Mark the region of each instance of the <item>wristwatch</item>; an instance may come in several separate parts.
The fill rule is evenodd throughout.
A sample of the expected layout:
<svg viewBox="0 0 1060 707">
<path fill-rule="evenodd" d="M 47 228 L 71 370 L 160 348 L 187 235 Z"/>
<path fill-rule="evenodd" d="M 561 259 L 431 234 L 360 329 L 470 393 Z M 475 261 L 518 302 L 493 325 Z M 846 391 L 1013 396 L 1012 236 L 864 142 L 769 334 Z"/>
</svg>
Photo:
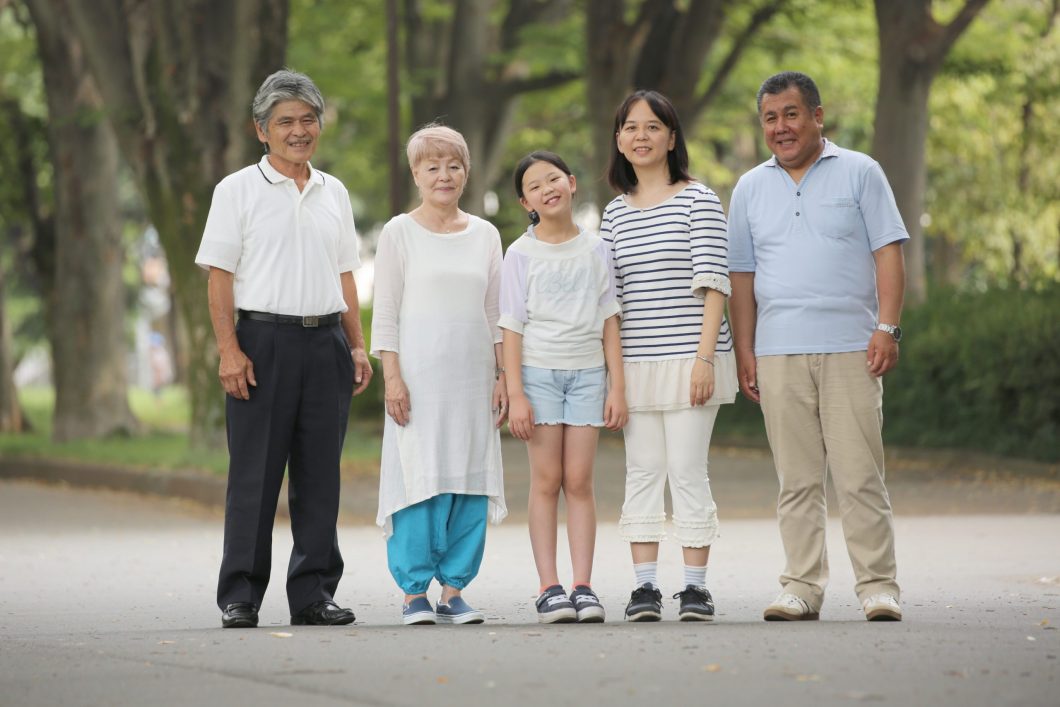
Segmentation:
<svg viewBox="0 0 1060 707">
<path fill-rule="evenodd" d="M 902 338 L 902 330 L 900 326 L 882 323 L 878 323 L 875 328 L 880 331 L 886 332 L 892 336 L 895 342 L 900 342 Z"/>
</svg>

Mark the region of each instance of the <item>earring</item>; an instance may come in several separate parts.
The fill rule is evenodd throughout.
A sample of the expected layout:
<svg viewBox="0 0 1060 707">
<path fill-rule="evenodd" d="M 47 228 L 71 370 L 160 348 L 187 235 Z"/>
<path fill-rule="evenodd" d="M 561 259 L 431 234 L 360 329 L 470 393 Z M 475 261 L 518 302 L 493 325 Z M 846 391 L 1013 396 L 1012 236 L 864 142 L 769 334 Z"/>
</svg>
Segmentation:
<svg viewBox="0 0 1060 707">
<path fill-rule="evenodd" d="M 537 225 L 540 221 L 540 217 L 536 210 L 532 210 L 528 213 L 528 217 L 532 225 Z"/>
</svg>

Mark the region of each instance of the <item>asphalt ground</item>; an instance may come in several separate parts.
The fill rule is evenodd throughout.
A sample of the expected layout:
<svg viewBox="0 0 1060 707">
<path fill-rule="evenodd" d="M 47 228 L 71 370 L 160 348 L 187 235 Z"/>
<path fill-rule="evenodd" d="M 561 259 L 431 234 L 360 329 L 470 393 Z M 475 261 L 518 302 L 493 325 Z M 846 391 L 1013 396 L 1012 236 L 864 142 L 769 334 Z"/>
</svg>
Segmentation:
<svg viewBox="0 0 1060 707">
<path fill-rule="evenodd" d="M 971 483 L 974 473 L 947 483 L 937 478 L 924 486 L 892 476 L 905 622 L 867 623 L 859 611 L 837 521 L 828 528 L 833 577 L 820 621 L 791 624 L 763 623 L 760 610 L 775 596 L 782 557 L 774 520 L 768 517 L 773 495 L 766 481 L 723 481 L 727 464 L 718 461 L 711 470 L 722 514 L 722 537 L 713 548 L 708 581 L 718 606 L 718 619 L 710 625 L 676 623 L 675 601 L 668 599 L 661 624 L 627 624 L 620 617 L 632 583 L 628 549 L 618 538 L 610 486 L 598 469 L 601 515 L 594 583 L 609 614 L 603 625 L 539 626 L 530 603 L 537 588 L 525 525 L 516 518 L 490 530 L 482 571 L 465 596 L 489 617 L 483 626 L 405 628 L 399 624 L 400 595 L 386 571 L 383 539 L 372 525 L 343 523 L 339 539 L 348 566 L 337 599 L 357 612 L 358 623 L 345 627 L 290 627 L 282 590 L 290 537 L 285 522 L 276 525 L 273 581 L 258 630 L 221 630 L 213 590 L 221 548 L 221 516 L 215 509 L 143 496 L 0 481 L 0 705 L 185 705 L 189 704 L 408 705 L 745 704 L 1056 705 L 1060 686 L 1060 550 L 1060 514 L 1040 511 L 1046 483 Z M 681 570 L 678 549 L 664 544 L 659 575 L 667 596 L 677 590 Z M 965 513 L 922 514 L 912 499 L 938 497 L 960 507 L 962 495 L 970 496 Z M 742 488 L 748 499 L 764 495 L 765 509 L 728 514 Z M 508 503 L 518 504 L 514 473 Z"/>
</svg>

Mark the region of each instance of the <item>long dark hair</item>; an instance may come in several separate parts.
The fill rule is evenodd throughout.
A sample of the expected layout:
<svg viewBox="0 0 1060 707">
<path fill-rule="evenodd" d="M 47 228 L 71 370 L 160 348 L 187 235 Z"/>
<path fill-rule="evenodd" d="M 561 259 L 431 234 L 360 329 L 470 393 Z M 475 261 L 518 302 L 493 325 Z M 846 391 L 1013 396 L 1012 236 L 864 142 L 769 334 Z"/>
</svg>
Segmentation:
<svg viewBox="0 0 1060 707">
<path fill-rule="evenodd" d="M 686 145 L 677 112 L 671 102 L 663 94 L 650 90 L 638 90 L 626 98 L 616 111 L 611 143 L 611 156 L 608 169 L 607 178 L 612 188 L 621 193 L 629 193 L 635 190 L 638 182 L 633 166 L 618 149 L 617 137 L 634 104 L 643 100 L 662 123 L 672 131 L 675 137 L 674 146 L 667 154 L 670 182 L 674 184 L 681 181 L 692 181 L 688 171 L 689 159 Z"/>
<path fill-rule="evenodd" d="M 572 172 L 562 158 L 553 152 L 543 150 L 539 150 L 526 155 L 518 164 L 513 174 L 515 192 L 520 199 L 524 198 L 524 194 L 522 181 L 526 171 L 534 164 L 538 162 L 546 162 L 556 167 L 569 176 L 572 176 Z"/>
</svg>

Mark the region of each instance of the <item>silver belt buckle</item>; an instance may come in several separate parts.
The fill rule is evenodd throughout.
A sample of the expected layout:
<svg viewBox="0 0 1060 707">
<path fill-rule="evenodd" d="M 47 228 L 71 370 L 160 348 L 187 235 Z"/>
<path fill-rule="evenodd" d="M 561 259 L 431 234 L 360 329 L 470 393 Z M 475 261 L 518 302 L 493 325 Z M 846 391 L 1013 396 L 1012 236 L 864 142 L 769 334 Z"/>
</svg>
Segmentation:
<svg viewBox="0 0 1060 707">
<path fill-rule="evenodd" d="M 302 327 L 314 328 L 319 326 L 319 316 L 302 316 Z"/>
</svg>

